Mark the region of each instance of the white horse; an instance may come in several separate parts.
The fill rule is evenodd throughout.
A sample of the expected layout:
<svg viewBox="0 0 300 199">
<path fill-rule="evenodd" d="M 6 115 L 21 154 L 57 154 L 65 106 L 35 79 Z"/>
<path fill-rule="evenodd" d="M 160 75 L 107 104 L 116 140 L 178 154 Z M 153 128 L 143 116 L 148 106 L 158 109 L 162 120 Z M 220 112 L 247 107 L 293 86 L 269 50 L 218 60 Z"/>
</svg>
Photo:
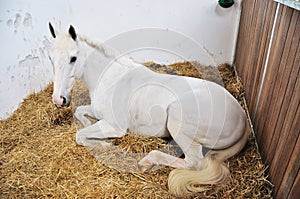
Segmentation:
<svg viewBox="0 0 300 199">
<path fill-rule="evenodd" d="M 78 107 L 75 113 L 76 118 L 83 124 L 84 128 L 78 131 L 76 135 L 76 142 L 80 145 L 89 145 L 91 140 L 98 140 L 103 146 L 108 145 L 103 139 L 124 136 L 127 130 L 145 135 L 163 137 L 172 137 L 185 154 L 184 160 L 159 151 L 152 151 L 139 162 L 139 166 L 143 172 L 155 164 L 165 165 L 176 168 L 169 175 L 168 184 L 170 192 L 179 197 L 191 192 L 198 192 L 204 189 L 199 184 L 214 184 L 223 182 L 229 174 L 229 170 L 224 164 L 225 160 L 241 151 L 248 138 L 248 125 L 245 113 L 234 97 L 224 88 L 212 82 L 195 78 L 162 74 L 155 73 L 138 63 L 126 58 L 118 58 L 116 52 L 101 44 L 95 42 L 80 34 L 76 33 L 74 27 L 70 26 L 68 33 L 57 34 L 49 22 L 50 31 L 54 39 L 49 56 L 54 66 L 54 81 L 53 102 L 58 107 L 65 107 L 70 105 L 70 93 L 75 78 L 83 78 L 89 90 L 91 101 L 91 105 Z M 83 46 L 96 50 L 95 57 L 85 60 L 85 64 L 80 63 L 82 58 L 86 59 Z M 85 115 L 99 119 L 93 126 Z M 209 152 L 205 152 L 204 148 L 210 148 Z"/>
</svg>

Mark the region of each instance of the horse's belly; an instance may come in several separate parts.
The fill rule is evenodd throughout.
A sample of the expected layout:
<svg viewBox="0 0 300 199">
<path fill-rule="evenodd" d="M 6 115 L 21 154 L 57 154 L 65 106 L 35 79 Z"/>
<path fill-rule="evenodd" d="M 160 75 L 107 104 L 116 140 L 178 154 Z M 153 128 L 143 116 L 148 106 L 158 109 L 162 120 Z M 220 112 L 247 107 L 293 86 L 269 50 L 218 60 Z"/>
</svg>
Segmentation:
<svg viewBox="0 0 300 199">
<path fill-rule="evenodd" d="M 129 117 L 129 129 L 132 133 L 133 132 L 149 136 L 164 137 L 168 137 L 170 136 L 168 131 L 166 127 L 167 117 L 167 113 L 165 108 L 161 106 L 157 105 L 155 105 L 151 107 L 144 107 L 140 109 L 139 110 L 135 109 L 137 111 L 131 111 Z"/>
<path fill-rule="evenodd" d="M 136 123 L 131 123 L 129 129 L 130 132 L 134 132 L 135 133 L 144 135 L 148 136 L 161 137 L 170 137 L 170 134 L 167 128 L 166 127 L 165 123 L 161 122 L 162 123 L 152 123 L 145 125 L 141 123 L 135 122 Z"/>
<path fill-rule="evenodd" d="M 131 95 L 129 102 L 129 130 L 138 133 L 150 136 L 165 137 L 169 137 L 169 133 L 166 127 L 167 117 L 167 109 L 170 103 L 175 99 L 173 95 L 170 91 L 163 87 L 155 84 L 149 84 L 145 85 L 140 89 L 135 90 Z"/>
</svg>

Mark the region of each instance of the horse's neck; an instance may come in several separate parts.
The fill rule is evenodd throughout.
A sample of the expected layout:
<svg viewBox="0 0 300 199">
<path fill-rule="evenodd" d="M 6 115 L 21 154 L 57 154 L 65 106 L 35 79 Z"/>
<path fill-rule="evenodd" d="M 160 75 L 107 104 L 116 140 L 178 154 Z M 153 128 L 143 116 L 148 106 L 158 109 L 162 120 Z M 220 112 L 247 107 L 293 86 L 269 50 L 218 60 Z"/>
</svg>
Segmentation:
<svg viewBox="0 0 300 199">
<path fill-rule="evenodd" d="M 91 47 L 91 48 L 100 52 L 106 57 L 111 60 L 113 60 L 125 66 L 129 67 L 133 67 L 138 63 L 131 59 L 126 57 L 127 56 L 122 56 L 120 52 L 110 46 L 104 44 L 94 40 L 92 40 L 84 35 L 80 34 L 78 34 L 79 39 L 86 44 Z"/>
<path fill-rule="evenodd" d="M 112 67 L 119 67 L 123 71 L 141 65 L 136 63 L 132 60 L 128 58 L 124 57 L 119 57 L 120 53 L 112 48 L 108 47 L 101 43 L 90 39 L 83 35 L 79 34 L 79 39 L 89 47 L 85 49 L 86 53 L 85 70 L 84 68 L 83 78 L 91 94 L 93 93 L 96 88 L 97 84 L 102 76 L 106 71 Z M 113 64 L 116 63 L 116 65 Z"/>
<path fill-rule="evenodd" d="M 93 93 L 95 89 L 99 78 L 105 69 L 104 64 L 101 63 L 101 59 L 99 51 L 94 51 L 91 49 L 87 49 L 85 62 L 84 64 L 83 79 L 91 95 Z"/>
</svg>

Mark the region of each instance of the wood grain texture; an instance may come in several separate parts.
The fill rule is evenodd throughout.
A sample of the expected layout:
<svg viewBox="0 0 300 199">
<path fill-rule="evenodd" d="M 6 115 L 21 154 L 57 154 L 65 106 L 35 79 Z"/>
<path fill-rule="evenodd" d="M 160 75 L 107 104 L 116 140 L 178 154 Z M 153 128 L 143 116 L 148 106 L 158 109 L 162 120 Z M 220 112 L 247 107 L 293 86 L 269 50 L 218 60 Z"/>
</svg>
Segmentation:
<svg viewBox="0 0 300 199">
<path fill-rule="evenodd" d="M 280 183 L 281 186 L 278 187 L 277 193 L 276 195 L 281 198 L 297 198 L 295 197 L 295 193 L 300 191 L 299 182 L 297 182 L 297 179 L 299 174 L 300 156 L 298 155 L 299 151 L 300 143 L 300 139 L 299 135 L 296 141 L 297 141 L 292 152 L 291 156 L 289 157 L 288 164 L 285 170 L 282 181 Z M 281 161 L 287 161 L 282 159 Z M 298 194 L 297 194 L 298 198 L 300 195 Z M 278 167 L 277 170 L 279 170 Z M 299 126 L 299 121 L 298 124 Z M 280 156 L 283 157 L 285 156 Z"/>
<path fill-rule="evenodd" d="M 246 93 L 246 99 L 253 124 L 258 144 L 265 163 L 269 166 L 269 171 L 270 179 L 274 185 L 274 198 L 294 198 L 299 197 L 299 185 L 300 145 L 299 141 L 300 123 L 300 59 L 300 11 L 288 7 L 283 5 L 279 6 L 271 48 L 268 61 L 267 60 L 268 49 L 275 17 L 277 3 L 271 0 L 264 1 L 254 0 L 244 0 L 243 5 L 236 51 L 235 66 L 238 74 L 243 81 Z M 265 80 L 262 79 L 262 73 L 266 69 Z M 262 91 L 259 97 L 259 90 L 262 85 Z"/>
<path fill-rule="evenodd" d="M 279 94 L 274 92 L 277 85 L 281 86 L 280 78 L 281 80 L 283 73 L 281 72 L 286 70 L 286 65 L 281 65 L 281 61 L 283 60 L 285 47 L 289 48 L 287 38 L 290 21 L 292 13 L 292 9 L 285 7 L 281 7 L 279 13 L 282 13 L 278 20 L 278 26 L 275 28 L 275 32 L 272 47 L 270 53 L 269 61 L 260 99 L 257 110 L 256 115 L 253 122 L 260 125 L 255 125 L 255 132 L 265 132 L 258 137 L 259 145 L 263 147 L 261 149 L 263 154 L 267 159 L 267 163 L 271 163 L 269 157 L 265 153 L 268 149 L 270 145 L 270 140 L 274 140 L 273 138 L 276 134 L 273 127 L 277 124 L 276 123 L 278 115 L 272 115 L 273 107 L 276 103 L 277 99 L 280 95 L 284 95 L 284 93 Z M 272 127 L 268 128 L 264 127 L 270 122 Z M 288 79 L 284 80 L 288 82 Z M 274 145 L 275 143 L 271 143 Z"/>
<path fill-rule="evenodd" d="M 299 198 L 300 192 L 300 175 L 299 170 L 296 178 L 294 182 L 294 184 L 287 198 L 290 199 L 295 199 Z"/>
<path fill-rule="evenodd" d="M 263 48 L 269 45 L 270 35 L 271 37 L 272 24 L 274 17 L 276 8 L 276 4 L 272 1 L 263 1 L 257 0 L 249 1 L 243 1 L 243 9 L 240 23 L 239 34 L 237 45 L 236 54 L 236 59 L 237 71 L 243 80 L 244 85 L 247 89 L 246 92 L 246 96 L 251 116 L 253 117 L 256 102 L 259 89 L 257 89 L 261 83 L 261 79 L 267 53 L 267 48 Z M 265 17 L 268 20 L 264 20 Z M 257 70 L 253 70 L 254 67 Z"/>
</svg>

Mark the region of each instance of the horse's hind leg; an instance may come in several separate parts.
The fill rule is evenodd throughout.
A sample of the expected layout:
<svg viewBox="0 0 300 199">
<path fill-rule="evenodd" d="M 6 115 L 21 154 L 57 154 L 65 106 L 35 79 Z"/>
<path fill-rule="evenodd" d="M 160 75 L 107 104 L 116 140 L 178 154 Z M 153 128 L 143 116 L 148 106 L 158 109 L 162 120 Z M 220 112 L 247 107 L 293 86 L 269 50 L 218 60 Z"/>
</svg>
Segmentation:
<svg viewBox="0 0 300 199">
<path fill-rule="evenodd" d="M 146 156 L 141 160 L 140 160 L 138 164 L 139 166 L 139 170 L 142 172 L 144 172 L 150 169 L 155 165 L 162 165 L 169 166 L 174 168 L 185 169 L 187 168 L 186 163 L 184 159 L 173 156 L 162 152 L 161 151 L 153 150 Z"/>
<path fill-rule="evenodd" d="M 182 136 L 178 136 L 174 138 L 175 141 L 183 151 L 185 155 L 184 159 L 167 154 L 160 151 L 154 150 L 152 151 L 141 160 L 138 163 L 140 171 L 144 172 L 151 169 L 154 165 L 162 165 L 180 169 L 188 169 L 192 168 L 197 170 L 201 168 L 201 164 L 203 159 L 204 159 L 204 155 L 202 154 L 203 146 L 200 144 L 195 143 L 191 143 L 191 141 L 185 141 L 190 139 L 186 138 L 183 138 Z"/>
<path fill-rule="evenodd" d="M 199 143 L 194 140 L 196 134 L 192 135 L 189 128 L 186 127 L 186 124 L 182 124 L 182 117 L 184 114 L 177 110 L 182 110 L 182 106 L 175 102 L 169 106 L 168 110 L 168 114 L 167 127 L 171 135 L 174 140 L 182 150 L 185 155 L 184 159 L 173 156 L 156 150 L 152 151 L 139 162 L 139 167 L 142 172 L 146 171 L 150 169 L 155 165 L 163 165 L 181 169 L 187 169 L 191 168 L 196 169 L 200 169 L 202 161 L 204 157 L 203 152 L 203 146 Z"/>
<path fill-rule="evenodd" d="M 197 103 L 194 102 L 195 98 L 193 93 L 187 93 L 179 99 L 170 104 L 168 108 L 168 115 L 167 128 L 170 134 L 174 140 L 183 152 L 185 156 L 184 160 L 187 168 L 197 169 L 196 170 L 200 169 L 203 160 L 207 152 L 207 148 L 202 145 L 199 141 L 199 137 L 201 134 L 198 122 L 196 121 L 199 117 L 197 107 Z"/>
<path fill-rule="evenodd" d="M 142 171 L 151 168 L 152 165 L 159 164 L 169 166 L 176 168 L 187 169 L 194 169 L 196 170 L 201 169 L 201 165 L 205 156 L 207 152 L 200 141 L 203 134 L 200 130 L 199 125 L 199 114 L 197 100 L 193 92 L 188 92 L 183 95 L 177 100 L 171 103 L 168 107 L 167 112 L 168 116 L 167 123 L 167 128 L 170 134 L 174 140 L 182 150 L 186 158 L 183 159 L 166 154 L 159 151 L 152 151 L 139 162 L 140 167 Z"/>
</svg>

